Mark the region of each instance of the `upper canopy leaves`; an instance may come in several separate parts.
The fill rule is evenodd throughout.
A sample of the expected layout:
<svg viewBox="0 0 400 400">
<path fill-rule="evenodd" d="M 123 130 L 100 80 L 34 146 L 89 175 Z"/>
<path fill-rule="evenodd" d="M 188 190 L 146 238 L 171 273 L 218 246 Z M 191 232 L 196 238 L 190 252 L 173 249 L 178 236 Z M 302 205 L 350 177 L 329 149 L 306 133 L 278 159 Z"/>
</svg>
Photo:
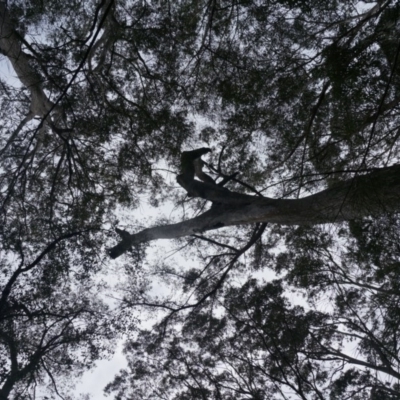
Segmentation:
<svg viewBox="0 0 400 400">
<path fill-rule="evenodd" d="M 8 66 L 0 83 L 0 264 L 1 268 L 0 363 L 1 396 L 28 397 L 36 384 L 46 378 L 57 391 L 56 380 L 72 368 L 77 371 L 102 355 L 106 340 L 115 334 L 97 291 L 103 288 L 97 275 L 104 265 L 104 248 L 117 217 L 115 210 L 138 207 L 146 195 L 153 206 L 170 199 L 195 216 L 205 207 L 202 200 L 185 201 L 183 189 L 170 183 L 168 173 L 179 173 L 181 151 L 208 145 L 216 151 L 205 159 L 214 178 L 236 175 L 227 185 L 232 192 L 288 199 L 300 198 L 398 162 L 400 80 L 399 3 L 393 0 L 375 2 L 266 0 L 92 1 L 16 1 L 0 2 L 0 51 Z M 333 398 L 344 398 L 359 386 L 372 398 L 390 398 L 399 387 L 365 371 L 380 371 L 398 379 L 397 320 L 397 251 L 395 235 L 396 218 L 383 216 L 342 226 L 337 232 L 316 228 L 291 229 L 261 224 L 203 236 L 200 232 L 187 239 L 187 256 L 196 252 L 204 267 L 147 266 L 150 272 L 177 279 L 176 298 L 162 301 L 147 298 L 137 271 L 126 269 L 125 305 L 152 304 L 172 312 L 160 329 L 169 341 L 165 348 L 146 348 L 149 353 L 168 358 L 170 376 L 163 375 L 161 388 L 177 398 L 270 398 L 284 384 L 299 398 L 324 398 L 327 381 L 335 382 L 329 394 Z M 236 283 L 231 274 L 249 271 L 249 265 L 260 269 L 267 266 L 282 274 L 279 282 L 260 285 L 253 281 Z M 308 309 L 290 305 L 283 290 L 290 286 L 310 295 Z M 341 345 L 353 337 L 362 356 L 357 362 L 343 356 Z M 317 308 L 313 302 L 321 289 L 330 296 L 330 312 Z M 331 359 L 367 368 L 335 370 L 323 363 Z M 180 336 L 211 355 L 190 354 L 179 343 Z M 117 319 L 113 319 L 115 329 L 131 327 L 128 307 Z M 181 284 L 194 292 L 188 304 L 179 299 Z M 133 260 L 143 267 L 145 249 L 139 248 L 132 253 Z M 134 355 L 141 368 L 135 379 L 143 383 L 145 362 Z M 178 310 L 199 310 L 180 322 Z M 219 315 L 210 316 L 215 303 L 224 308 Z M 215 342 L 206 343 L 206 326 Z M 168 323 L 177 318 L 182 330 Z M 230 372 L 217 370 L 225 362 Z M 137 230 L 147 225 L 139 220 Z M 142 350 L 150 342 L 137 344 Z"/>
</svg>

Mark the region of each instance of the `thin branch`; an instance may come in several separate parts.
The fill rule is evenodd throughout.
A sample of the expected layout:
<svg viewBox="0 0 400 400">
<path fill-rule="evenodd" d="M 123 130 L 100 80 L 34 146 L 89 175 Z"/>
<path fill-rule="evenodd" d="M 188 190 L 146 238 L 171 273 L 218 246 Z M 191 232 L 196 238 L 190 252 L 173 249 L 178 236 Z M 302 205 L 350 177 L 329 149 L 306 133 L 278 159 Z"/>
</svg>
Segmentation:
<svg viewBox="0 0 400 400">
<path fill-rule="evenodd" d="M 227 248 L 237 253 L 239 250 L 229 245 L 222 243 L 216 241 L 210 238 L 200 235 L 195 234 L 190 236 L 197 238 L 201 240 L 206 241 L 215 245 L 222 247 Z"/>
</svg>

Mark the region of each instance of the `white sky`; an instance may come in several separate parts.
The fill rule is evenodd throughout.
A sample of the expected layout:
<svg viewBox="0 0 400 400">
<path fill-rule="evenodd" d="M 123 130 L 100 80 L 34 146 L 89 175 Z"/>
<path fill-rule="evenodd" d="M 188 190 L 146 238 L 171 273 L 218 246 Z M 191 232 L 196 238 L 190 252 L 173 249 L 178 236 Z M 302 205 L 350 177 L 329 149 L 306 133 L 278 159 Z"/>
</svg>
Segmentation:
<svg viewBox="0 0 400 400">
<path fill-rule="evenodd" d="M 81 381 L 76 386 L 75 393 L 89 394 L 92 398 L 97 400 L 110 399 L 110 397 L 106 397 L 103 392 L 104 387 L 113 380 L 114 376 L 122 369 L 126 367 L 127 363 L 125 357 L 122 352 L 123 348 L 123 341 L 121 340 L 116 347 L 114 356 L 109 360 L 104 360 L 98 361 L 94 369 L 83 374 Z M 0 55 L 0 76 L 10 84 L 19 87 L 20 83 L 11 64 L 6 57 Z M 167 219 L 171 214 L 172 210 L 169 206 L 157 210 L 143 203 L 140 208 L 132 211 L 132 214 L 136 217 L 148 218 L 149 216 L 153 216 L 157 213 L 162 213 Z M 253 274 L 259 279 L 272 280 L 275 276 L 270 270 L 263 270 Z M 301 297 L 294 293 L 291 299 L 297 304 L 306 305 L 305 301 Z M 370 8 L 371 4 L 366 5 L 361 1 L 358 5 L 360 11 L 365 11 L 366 8 Z M 146 322 L 145 327 L 149 327 L 150 322 Z M 159 290 L 164 291 L 160 287 Z"/>
</svg>

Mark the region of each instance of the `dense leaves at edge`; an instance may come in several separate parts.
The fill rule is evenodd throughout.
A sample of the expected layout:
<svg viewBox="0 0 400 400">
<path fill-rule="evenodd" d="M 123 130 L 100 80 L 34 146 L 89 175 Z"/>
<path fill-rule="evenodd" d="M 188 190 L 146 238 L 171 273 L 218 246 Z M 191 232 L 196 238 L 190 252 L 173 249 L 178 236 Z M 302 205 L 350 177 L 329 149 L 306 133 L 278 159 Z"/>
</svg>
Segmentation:
<svg viewBox="0 0 400 400">
<path fill-rule="evenodd" d="M 120 264 L 108 259 L 104 250 L 116 242 L 112 227 L 120 224 L 133 233 L 149 224 L 167 224 L 166 219 L 141 219 L 143 204 L 155 215 L 160 204 L 174 205 L 173 222 L 192 217 L 209 206 L 201 200 L 188 198 L 175 181 L 181 151 L 207 145 L 214 151 L 206 160 L 213 178 L 240 172 L 228 187 L 235 191 L 281 198 L 299 198 L 377 168 L 398 163 L 400 122 L 400 7 L 398 1 L 244 0 L 112 1 L 12 0 L 0 3 L 1 18 L 0 141 L 0 399 L 34 399 L 43 390 L 49 398 L 72 398 L 71 381 L 112 353 L 115 341 L 128 337 L 125 349 L 128 364 L 105 389 L 117 399 L 254 399 L 400 399 L 400 327 L 400 222 L 397 215 L 386 215 L 324 226 L 285 227 L 261 224 L 218 230 L 174 241 L 180 256 L 166 258 L 154 243 L 134 249 Z M 155 324 L 147 331 L 138 322 L 138 313 Z"/>
</svg>

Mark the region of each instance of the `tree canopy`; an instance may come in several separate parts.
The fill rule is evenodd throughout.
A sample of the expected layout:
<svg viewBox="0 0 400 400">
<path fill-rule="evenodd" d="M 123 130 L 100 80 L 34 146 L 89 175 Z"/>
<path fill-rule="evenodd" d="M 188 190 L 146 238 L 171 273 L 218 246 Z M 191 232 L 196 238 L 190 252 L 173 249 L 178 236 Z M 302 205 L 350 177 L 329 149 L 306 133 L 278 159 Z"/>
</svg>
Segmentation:
<svg viewBox="0 0 400 400">
<path fill-rule="evenodd" d="M 9 0 L 0 2 L 0 391 L 0 399 L 33 399 L 43 389 L 48 398 L 72 398 L 71 379 L 94 367 L 97 360 L 110 356 L 116 341 L 124 338 L 128 367 L 110 379 L 105 392 L 117 399 L 212 399 L 219 400 L 303 399 L 400 399 L 400 239 L 400 172 L 399 149 L 400 125 L 400 6 L 398 1 L 244 0 L 75 0 L 69 3 L 58 0 Z M 169 239 L 168 257 L 157 239 Z M 140 320 L 151 319 L 152 329 L 145 329 Z"/>
</svg>

